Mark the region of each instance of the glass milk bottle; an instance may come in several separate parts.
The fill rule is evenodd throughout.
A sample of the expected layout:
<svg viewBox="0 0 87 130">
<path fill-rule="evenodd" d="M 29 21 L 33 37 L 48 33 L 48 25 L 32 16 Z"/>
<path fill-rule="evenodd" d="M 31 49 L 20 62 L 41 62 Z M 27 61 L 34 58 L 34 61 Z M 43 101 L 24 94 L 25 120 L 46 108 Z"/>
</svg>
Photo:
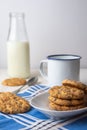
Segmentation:
<svg viewBox="0 0 87 130">
<path fill-rule="evenodd" d="M 25 19 L 25 17 L 24 13 L 11 13 L 9 14 L 10 20 L 9 31 L 8 35 L 7 44 L 7 59 L 8 71 L 8 75 L 11 77 L 28 78 L 30 75 L 30 55 L 29 44 L 28 40 L 27 35 L 25 24 L 24 17 Z"/>
</svg>

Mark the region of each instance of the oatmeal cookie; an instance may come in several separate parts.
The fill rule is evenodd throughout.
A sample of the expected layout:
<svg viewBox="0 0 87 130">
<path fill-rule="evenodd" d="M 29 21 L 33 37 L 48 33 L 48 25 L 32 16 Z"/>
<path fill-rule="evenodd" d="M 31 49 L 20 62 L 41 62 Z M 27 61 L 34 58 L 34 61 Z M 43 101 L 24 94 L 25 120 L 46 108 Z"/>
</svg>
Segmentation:
<svg viewBox="0 0 87 130">
<path fill-rule="evenodd" d="M 73 100 L 68 100 L 56 98 L 51 96 L 48 97 L 49 101 L 62 106 L 72 106 L 79 105 L 84 103 L 84 99 L 75 100 L 71 99 Z"/>
<path fill-rule="evenodd" d="M 53 110 L 64 111 L 72 110 L 79 109 L 85 107 L 85 105 L 84 104 L 73 106 L 63 106 L 55 104 L 52 102 L 49 103 L 49 108 Z"/>
<path fill-rule="evenodd" d="M 85 94 L 87 94 L 87 85 L 85 89 Z"/>
<path fill-rule="evenodd" d="M 63 87 L 55 87 L 57 88 L 54 87 L 49 90 L 49 92 L 50 96 L 62 99 L 80 99 L 84 98 L 84 94 L 85 95 L 83 90 L 73 87 L 65 86 L 61 86 Z"/>
<path fill-rule="evenodd" d="M 30 106 L 29 102 L 22 98 L 10 92 L 1 92 L 0 95 L 0 111 L 7 114 L 14 114 L 27 112 L 30 108 Z"/>
<path fill-rule="evenodd" d="M 59 89 L 63 86 L 54 86 L 50 89 L 49 89 L 48 93 L 52 96 L 57 98 L 58 97 L 58 93 Z"/>
<path fill-rule="evenodd" d="M 26 84 L 26 80 L 22 78 L 10 78 L 8 79 L 4 79 L 6 80 L 2 81 L 2 85 L 7 86 L 16 86 L 25 85 Z"/>
<path fill-rule="evenodd" d="M 84 90 L 86 87 L 86 85 L 78 81 L 66 79 L 62 81 L 62 84 L 65 86 L 69 86 L 78 88 Z"/>
</svg>

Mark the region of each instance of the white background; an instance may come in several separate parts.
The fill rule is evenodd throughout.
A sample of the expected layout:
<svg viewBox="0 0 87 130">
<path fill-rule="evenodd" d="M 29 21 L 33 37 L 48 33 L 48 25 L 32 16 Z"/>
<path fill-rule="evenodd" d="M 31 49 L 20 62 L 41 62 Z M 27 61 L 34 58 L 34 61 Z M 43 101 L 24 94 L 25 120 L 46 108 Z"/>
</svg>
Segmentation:
<svg viewBox="0 0 87 130">
<path fill-rule="evenodd" d="M 40 60 L 45 59 L 47 55 L 54 54 L 62 54 L 66 53 L 75 54 L 82 56 L 81 63 L 81 67 L 87 67 L 87 0 L 0 0 L 0 68 L 7 68 L 6 46 L 6 42 L 8 33 L 9 23 L 9 12 L 24 12 L 26 16 L 26 25 L 30 43 L 31 67 L 32 68 L 39 68 L 39 66 Z"/>
</svg>

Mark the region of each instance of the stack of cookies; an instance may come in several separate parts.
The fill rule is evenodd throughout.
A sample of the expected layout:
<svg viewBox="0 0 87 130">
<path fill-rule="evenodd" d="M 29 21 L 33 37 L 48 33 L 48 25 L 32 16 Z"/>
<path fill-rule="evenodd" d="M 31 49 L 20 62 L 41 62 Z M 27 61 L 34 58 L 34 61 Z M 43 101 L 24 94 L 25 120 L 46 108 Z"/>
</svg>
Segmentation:
<svg viewBox="0 0 87 130">
<path fill-rule="evenodd" d="M 63 86 L 56 86 L 52 87 L 49 91 L 49 95 L 50 94 L 48 98 L 49 100 L 49 105 L 50 109 L 64 111 L 69 110 L 73 110 L 85 107 L 85 99 L 84 101 L 85 95 L 85 90 L 87 90 L 87 86 L 84 84 L 83 83 L 72 80 L 65 79 L 67 80 L 63 80 L 62 85 Z"/>
</svg>

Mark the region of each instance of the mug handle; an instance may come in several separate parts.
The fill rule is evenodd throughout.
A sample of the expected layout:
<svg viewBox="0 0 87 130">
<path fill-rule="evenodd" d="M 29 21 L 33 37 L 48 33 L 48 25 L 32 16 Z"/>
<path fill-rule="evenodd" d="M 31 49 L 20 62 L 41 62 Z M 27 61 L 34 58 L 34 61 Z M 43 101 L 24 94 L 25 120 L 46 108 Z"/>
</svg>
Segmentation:
<svg viewBox="0 0 87 130">
<path fill-rule="evenodd" d="M 47 71 L 47 69 L 46 71 L 44 66 L 45 64 L 47 68 L 48 66 L 48 60 L 42 60 L 40 63 L 40 72 L 43 77 L 47 80 L 48 80 Z"/>
</svg>

